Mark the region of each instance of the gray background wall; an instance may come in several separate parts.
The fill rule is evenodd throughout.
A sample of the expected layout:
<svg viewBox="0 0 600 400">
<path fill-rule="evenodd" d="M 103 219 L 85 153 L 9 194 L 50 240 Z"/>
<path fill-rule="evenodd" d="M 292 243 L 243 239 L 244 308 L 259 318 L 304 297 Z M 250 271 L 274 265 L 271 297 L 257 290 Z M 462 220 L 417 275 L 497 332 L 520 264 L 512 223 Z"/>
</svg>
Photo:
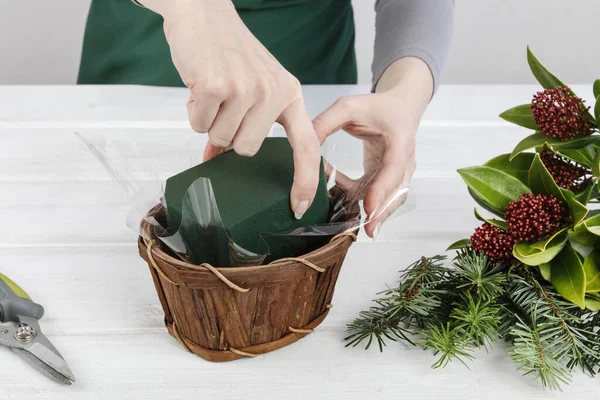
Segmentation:
<svg viewBox="0 0 600 400">
<path fill-rule="evenodd" d="M 446 83 L 521 83 L 532 82 L 525 60 L 525 46 L 529 44 L 544 62 L 565 81 L 572 83 L 587 83 L 600 76 L 600 48 L 597 43 L 600 9 L 600 0 L 456 0 L 455 35 L 449 64 L 442 80 Z M 67 84 L 75 81 L 89 0 L 0 0 L 0 84 Z M 370 82 L 370 61 L 372 56 L 374 13 L 372 0 L 353 0 L 357 30 L 357 50 L 359 61 L 359 77 L 361 84 Z"/>
</svg>

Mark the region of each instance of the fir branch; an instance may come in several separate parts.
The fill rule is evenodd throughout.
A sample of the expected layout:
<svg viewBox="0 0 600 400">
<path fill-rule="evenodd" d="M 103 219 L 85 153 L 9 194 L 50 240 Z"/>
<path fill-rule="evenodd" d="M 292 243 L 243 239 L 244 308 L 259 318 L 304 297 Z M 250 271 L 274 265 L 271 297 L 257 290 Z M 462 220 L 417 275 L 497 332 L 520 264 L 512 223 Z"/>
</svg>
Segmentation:
<svg viewBox="0 0 600 400">
<path fill-rule="evenodd" d="M 446 256 L 435 256 L 430 258 L 424 257 L 409 266 L 405 272 L 401 275 L 396 287 L 386 290 L 381 298 L 375 300 L 376 305 L 371 307 L 368 311 L 363 311 L 352 323 L 347 325 L 348 335 L 344 340 L 348 342 L 346 346 L 355 346 L 362 342 L 367 341 L 365 348 L 369 348 L 374 338 L 377 340 L 380 351 L 382 351 L 386 339 L 394 341 L 401 339 L 414 344 L 410 337 L 416 334 L 418 329 L 424 325 L 421 321 L 431 316 L 436 308 L 440 307 L 443 290 L 438 289 L 439 284 L 444 281 L 447 270 L 441 265 Z"/>
<path fill-rule="evenodd" d="M 533 373 L 541 382 L 543 387 L 548 387 L 554 390 L 559 389 L 561 384 L 570 384 L 571 370 L 561 361 L 569 351 L 568 344 L 561 342 L 558 336 L 560 328 L 550 323 L 540 323 L 534 319 L 529 324 L 520 319 L 511 330 L 511 335 L 515 338 L 513 347 L 510 352 L 510 357 L 518 366 L 518 370 L 525 371 L 525 375 Z"/>
<path fill-rule="evenodd" d="M 455 259 L 453 264 L 455 268 L 453 272 L 456 279 L 454 283 L 457 289 L 468 290 L 479 297 L 484 301 L 491 301 L 504 293 L 504 285 L 506 282 L 506 278 L 503 272 L 506 267 L 502 264 L 496 263 L 489 261 L 487 256 L 482 253 L 478 253 L 470 249 L 463 249 Z"/>
<path fill-rule="evenodd" d="M 523 276 L 513 275 L 508 290 L 509 297 L 519 311 L 519 315 L 530 323 L 537 323 L 557 328 L 556 333 L 558 340 L 568 346 L 568 351 L 561 355 L 560 361 L 564 362 L 569 368 L 580 366 L 587 372 L 593 375 L 595 368 L 600 364 L 600 354 L 597 328 L 591 322 L 591 318 L 586 316 L 587 312 L 583 312 L 580 308 L 572 303 L 562 299 L 555 291 L 553 287 L 542 285 L 533 274 L 526 270 L 520 271 Z"/>
<path fill-rule="evenodd" d="M 445 324 L 435 325 L 431 325 L 422 331 L 423 337 L 419 342 L 419 345 L 426 349 L 434 351 L 434 355 L 440 355 L 438 359 L 431 367 L 434 368 L 444 367 L 453 359 L 460 361 L 465 367 L 469 368 L 466 362 L 473 359 L 471 341 L 469 337 L 463 334 L 462 329 L 456 327 L 452 327 L 451 322 Z"/>
<path fill-rule="evenodd" d="M 468 291 L 462 298 L 462 303 L 457 303 L 450 316 L 457 329 L 463 331 L 468 338 L 470 338 L 474 345 L 479 346 L 486 346 L 495 341 L 498 336 L 499 327 L 501 322 L 500 307 L 489 301 L 483 301 L 481 298 L 476 300 Z"/>
</svg>

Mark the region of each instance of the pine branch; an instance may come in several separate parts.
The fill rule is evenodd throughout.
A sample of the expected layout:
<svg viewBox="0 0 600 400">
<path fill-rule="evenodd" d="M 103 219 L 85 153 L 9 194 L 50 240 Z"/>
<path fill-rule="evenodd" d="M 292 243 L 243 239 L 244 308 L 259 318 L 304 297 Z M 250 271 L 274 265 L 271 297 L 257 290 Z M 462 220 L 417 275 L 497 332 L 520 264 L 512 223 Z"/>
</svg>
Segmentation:
<svg viewBox="0 0 600 400">
<path fill-rule="evenodd" d="M 434 355 L 440 355 L 438 359 L 431 367 L 434 368 L 445 367 L 453 359 L 460 361 L 465 367 L 469 368 L 466 362 L 473 359 L 472 350 L 472 343 L 471 338 L 464 334 L 461 328 L 457 327 L 452 327 L 450 321 L 445 324 L 435 325 L 431 325 L 422 331 L 423 336 L 418 344 L 424 348 L 434 351 Z"/>
<path fill-rule="evenodd" d="M 424 257 L 409 266 L 405 272 L 401 275 L 396 287 L 386 290 L 381 298 L 375 300 L 376 305 L 371 307 L 368 311 L 363 311 L 347 328 L 349 334 L 344 340 L 348 342 L 346 346 L 355 346 L 366 340 L 366 348 L 370 347 L 374 338 L 377 340 L 380 351 L 382 351 L 386 339 L 394 341 L 401 339 L 414 344 L 410 337 L 415 334 L 424 325 L 423 321 L 432 316 L 435 309 L 441 306 L 441 297 L 445 292 L 437 288 L 446 278 L 447 270 L 441 265 L 446 256 L 436 256 L 429 258 Z"/>
<path fill-rule="evenodd" d="M 511 335 L 515 338 L 513 347 L 510 353 L 510 357 L 518 366 L 518 370 L 525 371 L 525 375 L 533 373 L 541 382 L 543 387 L 547 387 L 554 390 L 559 389 L 561 384 L 570 384 L 571 370 L 565 366 L 562 360 L 569 351 L 568 344 L 562 342 L 556 337 L 561 328 L 549 323 L 540 323 L 534 319 L 529 324 L 520 319 L 511 330 Z"/>
<path fill-rule="evenodd" d="M 504 293 L 504 285 L 506 282 L 506 277 L 504 271 L 507 268 L 501 264 L 490 262 L 487 256 L 482 253 L 477 253 L 470 249 L 460 251 L 453 264 L 455 268 L 453 272 L 455 278 L 453 282 L 458 290 L 469 290 L 484 301 L 491 301 Z"/>
<path fill-rule="evenodd" d="M 468 291 L 462 298 L 462 304 L 456 302 L 455 307 L 450 315 L 453 324 L 458 330 L 463 332 L 476 346 L 485 346 L 486 348 L 497 339 L 501 322 L 500 307 L 489 301 L 483 301 L 481 298 L 476 301 Z"/>
<path fill-rule="evenodd" d="M 530 271 L 525 270 L 520 272 L 524 277 L 513 275 L 508 290 L 509 296 L 519 310 L 521 315 L 531 321 L 537 321 L 543 324 L 547 323 L 558 328 L 557 334 L 562 342 L 569 346 L 569 351 L 564 354 L 564 362 L 570 367 L 579 366 L 589 373 L 594 375 L 594 369 L 600 362 L 600 354 L 598 350 L 600 344 L 597 331 L 585 315 L 588 312 L 582 312 L 580 308 L 572 303 L 564 300 L 556 293 L 553 287 L 542 285 Z"/>
</svg>

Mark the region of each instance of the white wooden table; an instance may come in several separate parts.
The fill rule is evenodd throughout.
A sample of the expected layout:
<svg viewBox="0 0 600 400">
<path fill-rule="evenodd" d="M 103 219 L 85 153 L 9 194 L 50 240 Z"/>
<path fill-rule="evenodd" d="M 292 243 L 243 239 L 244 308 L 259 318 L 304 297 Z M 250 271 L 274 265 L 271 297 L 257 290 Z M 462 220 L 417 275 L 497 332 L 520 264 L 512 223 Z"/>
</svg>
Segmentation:
<svg viewBox="0 0 600 400">
<path fill-rule="evenodd" d="M 78 380 L 71 388 L 47 380 L 6 348 L 0 348 L 0 399 L 44 398 L 57 399 L 169 399 L 190 398 L 213 399 L 331 399 L 438 398 L 474 399 L 501 398 L 592 398 L 599 382 L 577 373 L 573 384 L 561 394 L 545 392 L 517 371 L 500 343 L 492 353 L 479 352 L 469 371 L 458 363 L 443 370 L 429 369 L 435 358 L 429 353 L 403 344 L 390 344 L 382 355 L 376 349 L 344 348 L 345 324 L 369 304 L 375 293 L 396 280 L 397 272 L 418 257 L 442 252 L 450 242 L 467 236 L 477 224 L 472 215 L 473 204 L 455 171 L 459 167 L 478 164 L 500 152 L 509 152 L 526 131 L 503 122 L 496 114 L 512 106 L 528 102 L 537 86 L 442 86 L 428 110 L 418 134 L 418 169 L 413 183 L 418 208 L 386 225 L 375 242 L 364 237 L 351 248 L 338 282 L 332 312 L 314 334 L 284 349 L 252 359 L 222 364 L 210 363 L 188 353 L 165 330 L 161 309 L 146 265 L 137 255 L 135 234 L 124 223 L 128 204 L 121 190 L 76 137 L 73 132 L 97 132 L 168 131 L 174 135 L 189 133 L 185 105 L 187 90 L 128 86 L 86 87 L 0 87 L 0 255 L 0 270 L 25 287 L 47 310 L 41 326 L 68 361 Z M 307 105 L 313 117 L 341 95 L 367 92 L 367 86 L 316 86 L 304 88 Z M 591 88 L 574 86 L 580 95 L 591 100 Z"/>
</svg>

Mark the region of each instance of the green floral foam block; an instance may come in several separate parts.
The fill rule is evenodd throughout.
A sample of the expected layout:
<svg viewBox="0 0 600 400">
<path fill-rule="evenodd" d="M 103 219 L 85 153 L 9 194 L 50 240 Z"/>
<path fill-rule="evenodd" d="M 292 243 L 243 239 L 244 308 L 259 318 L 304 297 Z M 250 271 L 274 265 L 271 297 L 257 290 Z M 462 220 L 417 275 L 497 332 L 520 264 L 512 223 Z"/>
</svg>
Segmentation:
<svg viewBox="0 0 600 400">
<path fill-rule="evenodd" d="M 328 238 L 319 237 L 285 238 L 269 233 L 288 233 L 298 228 L 327 222 L 329 211 L 329 202 L 323 165 L 321 162 L 319 185 L 315 200 L 301 220 L 296 219 L 290 207 L 290 193 L 294 174 L 293 153 L 287 138 L 267 138 L 258 153 L 252 157 L 244 157 L 230 151 L 167 179 L 165 194 L 168 228 L 171 234 L 179 230 L 194 262 L 198 263 L 207 262 L 217 266 L 227 266 L 236 263 L 232 259 L 229 238 L 236 244 L 251 252 L 264 254 L 270 246 L 268 261 L 277 258 L 298 256 L 321 246 Z M 211 183 L 222 224 L 201 225 L 195 216 L 200 212 L 207 216 L 207 201 L 188 201 L 193 197 L 185 194 L 193 183 L 197 189 L 199 178 L 209 178 Z M 201 199 L 206 196 L 197 196 Z"/>
</svg>

